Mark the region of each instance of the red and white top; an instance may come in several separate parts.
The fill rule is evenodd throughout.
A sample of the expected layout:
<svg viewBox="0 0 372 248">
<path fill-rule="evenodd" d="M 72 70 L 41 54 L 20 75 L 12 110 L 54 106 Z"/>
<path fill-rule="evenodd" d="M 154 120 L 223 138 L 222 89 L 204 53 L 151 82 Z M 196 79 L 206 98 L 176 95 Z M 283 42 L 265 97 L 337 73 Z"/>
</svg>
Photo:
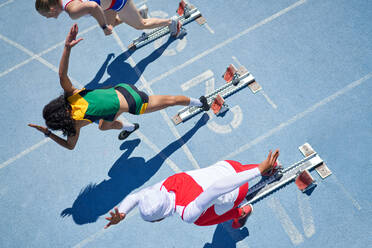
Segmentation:
<svg viewBox="0 0 372 248">
<path fill-rule="evenodd" d="M 226 221 L 219 218 L 238 206 L 243 201 L 248 189 L 248 181 L 260 175 L 257 165 L 242 165 L 238 162 L 234 161 L 220 161 L 213 165 L 205 168 L 176 174 L 150 188 L 162 191 L 167 190 L 169 199 L 168 201 L 170 211 L 165 217 L 177 212 L 185 222 L 192 223 L 199 225 L 205 225 L 202 223 L 210 223 L 214 224 Z M 144 200 L 142 195 L 146 188 L 138 192 L 127 196 L 119 206 L 119 212 L 127 214 L 132 209 L 137 206 L 140 200 Z M 213 223 L 209 220 L 214 220 Z"/>
</svg>

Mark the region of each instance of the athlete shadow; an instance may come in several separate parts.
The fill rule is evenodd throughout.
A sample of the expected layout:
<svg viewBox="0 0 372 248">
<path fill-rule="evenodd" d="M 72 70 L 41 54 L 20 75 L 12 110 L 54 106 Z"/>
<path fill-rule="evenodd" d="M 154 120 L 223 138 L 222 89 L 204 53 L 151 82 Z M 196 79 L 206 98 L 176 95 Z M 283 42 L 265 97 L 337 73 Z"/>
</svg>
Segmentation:
<svg viewBox="0 0 372 248">
<path fill-rule="evenodd" d="M 212 239 L 212 243 L 206 243 L 203 248 L 235 248 L 237 247 L 236 243 L 244 239 L 249 236 L 249 232 L 247 228 L 245 227 L 244 227 L 240 229 L 233 229 L 231 226 L 232 221 L 227 221 L 229 222 L 225 222 L 218 225 L 217 226 Z"/>
<path fill-rule="evenodd" d="M 147 66 L 153 62 L 161 56 L 169 45 L 177 39 L 170 37 L 165 43 L 155 50 L 148 56 L 143 59 L 139 62 L 133 68 L 127 61 L 130 56 L 135 52 L 130 49 L 122 53 L 118 56 L 110 63 L 109 63 L 111 59 L 115 57 L 114 53 L 110 53 L 95 76 L 89 83 L 85 85 L 85 88 L 90 89 L 105 88 L 114 86 L 120 83 L 132 84 L 132 85 L 136 84 L 142 74 L 145 70 Z M 100 82 L 106 71 L 111 76 L 104 81 Z"/>
<path fill-rule="evenodd" d="M 147 161 L 141 157 L 130 157 L 135 148 L 140 144 L 140 140 L 136 139 L 124 142 L 120 148 L 125 151 L 108 172 L 110 179 L 106 179 L 99 183 L 91 183 L 82 189 L 72 206 L 63 210 L 60 215 L 64 217 L 71 215 L 75 223 L 81 225 L 94 222 L 102 215 L 106 214 L 117 205 L 129 194 L 135 189 L 141 186 L 153 176 L 160 168 L 166 159 L 186 143 L 200 128 L 206 124 L 209 119 L 209 115 L 205 114 L 198 120 L 195 126 L 188 131 L 179 139 L 171 143 L 155 156 Z"/>
</svg>

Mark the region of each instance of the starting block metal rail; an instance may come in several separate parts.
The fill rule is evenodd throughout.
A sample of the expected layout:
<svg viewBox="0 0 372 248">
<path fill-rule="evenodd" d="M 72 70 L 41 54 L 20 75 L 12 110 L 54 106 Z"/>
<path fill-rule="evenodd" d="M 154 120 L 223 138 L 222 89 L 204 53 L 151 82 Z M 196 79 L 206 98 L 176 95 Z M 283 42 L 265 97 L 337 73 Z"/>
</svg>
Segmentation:
<svg viewBox="0 0 372 248">
<path fill-rule="evenodd" d="M 221 97 L 225 98 L 231 95 L 255 81 L 255 78 L 248 72 L 246 68 L 242 66 L 237 70 L 238 79 L 225 84 L 211 93 L 205 96 L 210 106 L 219 93 Z M 175 125 L 178 125 L 179 123 L 183 122 L 200 113 L 203 110 L 199 107 L 193 106 L 188 106 L 180 110 L 172 119 Z"/>
<path fill-rule="evenodd" d="M 145 32 L 138 38 L 133 41 L 128 47 L 128 49 L 136 49 L 144 46 L 153 41 L 166 35 L 171 32 L 168 26 L 164 26 L 162 27 L 156 28 L 152 30 L 149 32 Z M 178 22 L 179 20 L 182 25 L 182 26 L 196 19 L 199 19 L 199 21 L 197 20 L 200 25 L 204 24 L 206 22 L 204 18 L 203 19 L 201 13 L 195 6 L 191 5 L 186 5 L 187 11 L 182 15 L 175 18 Z"/>
<path fill-rule="evenodd" d="M 276 174 L 266 179 L 259 182 L 250 188 L 247 194 L 246 198 L 247 202 L 243 205 L 252 204 L 258 201 L 274 192 L 279 189 L 283 187 L 287 184 L 295 180 L 299 172 L 306 170 L 310 171 L 311 170 L 323 164 L 324 162 L 319 156 L 316 152 L 315 152 L 300 161 L 292 165 L 287 168 L 279 170 Z"/>
</svg>

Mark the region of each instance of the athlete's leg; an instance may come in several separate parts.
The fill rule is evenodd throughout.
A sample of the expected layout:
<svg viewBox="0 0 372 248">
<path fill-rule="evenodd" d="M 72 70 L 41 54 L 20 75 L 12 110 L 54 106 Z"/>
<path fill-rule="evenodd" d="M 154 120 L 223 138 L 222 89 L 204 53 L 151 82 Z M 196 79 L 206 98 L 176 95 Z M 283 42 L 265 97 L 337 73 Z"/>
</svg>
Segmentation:
<svg viewBox="0 0 372 248">
<path fill-rule="evenodd" d="M 185 96 L 179 95 L 180 96 L 160 95 L 151 95 L 150 97 L 149 95 L 149 100 L 147 108 L 145 112 L 146 113 L 148 113 L 160 110 L 168 107 L 177 105 L 188 106 L 190 103 L 190 98 Z"/>
<path fill-rule="evenodd" d="M 121 24 L 119 23 L 123 23 L 122 22 L 118 16 L 116 11 L 115 11 L 111 9 L 107 9 L 109 10 L 105 10 L 104 12 L 107 23 L 109 25 L 115 26 Z"/>
<path fill-rule="evenodd" d="M 134 3 L 133 0 L 128 0 L 124 7 L 118 12 L 118 15 L 121 21 L 122 21 L 136 29 L 140 30 L 145 29 L 152 29 L 157 27 L 166 26 L 171 24 L 171 19 L 167 19 L 153 18 L 143 19 L 139 13 L 139 12 Z"/>
<path fill-rule="evenodd" d="M 114 129 L 118 129 L 119 130 L 123 128 L 123 123 L 121 121 L 117 120 L 111 121 L 113 122 L 102 120 L 104 119 L 100 119 L 99 124 L 99 129 L 103 131 L 108 130 Z"/>
</svg>

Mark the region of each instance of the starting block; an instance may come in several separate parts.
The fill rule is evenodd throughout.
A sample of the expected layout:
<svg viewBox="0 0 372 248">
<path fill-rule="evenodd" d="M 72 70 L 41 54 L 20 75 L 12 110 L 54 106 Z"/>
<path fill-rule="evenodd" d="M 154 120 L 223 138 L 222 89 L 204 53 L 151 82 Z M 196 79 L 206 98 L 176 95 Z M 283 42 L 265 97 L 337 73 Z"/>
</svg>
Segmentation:
<svg viewBox="0 0 372 248">
<path fill-rule="evenodd" d="M 295 183 L 299 189 L 303 192 L 305 192 L 310 189 L 316 186 L 315 181 L 311 175 L 308 170 L 304 170 L 297 173 L 297 176 L 295 180 Z"/>
<path fill-rule="evenodd" d="M 279 189 L 283 187 L 291 182 L 295 181 L 295 183 L 302 192 L 305 192 L 315 186 L 315 181 L 309 172 L 313 169 L 324 165 L 324 162 L 314 150 L 312 150 L 311 154 L 307 156 L 303 159 L 296 163 L 288 167 L 278 171 L 275 174 L 264 180 L 262 180 L 249 189 L 246 198 L 247 202 L 243 205 L 252 204 L 264 198 Z M 310 145 L 306 143 L 303 145 L 309 147 Z"/>
<path fill-rule="evenodd" d="M 177 10 L 178 16 L 173 17 L 183 25 L 184 25 L 195 20 L 202 26 L 206 21 L 202 16 L 200 11 L 194 6 L 186 3 L 182 0 L 181 1 Z M 169 27 L 167 26 L 157 28 L 150 30 L 152 31 L 142 33 L 142 35 L 136 39 L 134 39 L 132 43 L 128 46 L 128 49 L 136 49 L 146 45 L 170 33 Z"/>
<path fill-rule="evenodd" d="M 207 99 L 209 106 L 214 102 L 218 94 L 223 99 L 235 93 L 254 82 L 256 81 L 252 74 L 249 73 L 246 68 L 242 66 L 236 71 L 237 79 L 237 85 L 232 81 L 225 84 L 211 93 L 205 96 Z M 180 110 L 172 119 L 175 125 L 177 125 L 182 122 L 184 122 L 189 119 L 203 111 L 200 107 L 192 106 L 187 106 Z M 223 106 L 223 103 L 220 108 L 220 104 L 216 102 L 217 113 L 220 114 L 224 111 L 228 111 L 227 105 Z"/>
<path fill-rule="evenodd" d="M 228 107 L 225 103 L 224 99 L 218 94 L 212 103 L 211 108 L 213 111 L 215 115 L 220 115 L 228 111 Z"/>
<path fill-rule="evenodd" d="M 231 82 L 234 84 L 232 85 L 237 85 L 239 82 L 239 76 L 238 71 L 234 65 L 232 64 L 230 64 L 228 68 L 226 70 L 223 76 L 222 76 L 227 83 Z"/>
<path fill-rule="evenodd" d="M 190 16 L 189 9 L 186 3 L 182 0 L 181 0 L 179 4 L 179 6 L 176 12 L 178 12 L 176 13 L 180 16 L 184 15 L 185 18 L 188 18 Z"/>
</svg>

